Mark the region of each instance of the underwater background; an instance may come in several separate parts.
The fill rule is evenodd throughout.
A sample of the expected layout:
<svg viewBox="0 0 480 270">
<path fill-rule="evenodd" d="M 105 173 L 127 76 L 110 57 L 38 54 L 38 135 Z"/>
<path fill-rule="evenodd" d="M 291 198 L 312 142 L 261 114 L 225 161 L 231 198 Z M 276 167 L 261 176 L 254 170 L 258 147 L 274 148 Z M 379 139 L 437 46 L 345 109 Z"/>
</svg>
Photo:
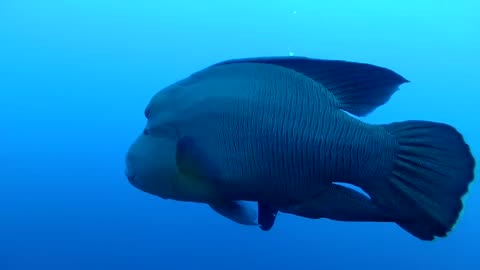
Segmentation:
<svg viewBox="0 0 480 270">
<path fill-rule="evenodd" d="M 272 231 L 264 232 L 257 228 L 235 224 L 203 205 L 163 200 L 139 191 L 129 184 L 124 174 L 124 158 L 128 148 L 146 123 L 143 112 L 150 98 L 160 89 L 208 65 L 232 58 L 291 55 L 364 62 L 391 68 L 412 82 L 402 86 L 389 102 L 364 119 L 372 124 L 413 119 L 438 121 L 453 125 L 464 135 L 476 158 L 480 156 L 480 96 L 479 91 L 480 69 L 480 3 L 472 0 L 338 1 L 289 0 L 267 1 L 239 0 L 219 1 L 169 0 L 157 1 L 31 0 L 0 0 L 0 270 L 27 269 L 392 269 L 480 269 L 480 187 L 476 178 L 465 200 L 464 211 L 457 225 L 447 238 L 426 242 L 414 238 L 395 224 L 371 223 L 345 223 L 327 220 L 311 220 L 280 213 Z"/>
</svg>

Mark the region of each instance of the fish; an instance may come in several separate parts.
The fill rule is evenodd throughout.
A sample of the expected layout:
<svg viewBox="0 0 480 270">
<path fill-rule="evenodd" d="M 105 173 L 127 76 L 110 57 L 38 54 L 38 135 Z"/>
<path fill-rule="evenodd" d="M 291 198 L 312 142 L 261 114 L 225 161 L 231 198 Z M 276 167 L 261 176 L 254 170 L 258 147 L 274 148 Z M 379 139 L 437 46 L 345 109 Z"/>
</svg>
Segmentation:
<svg viewBox="0 0 480 270">
<path fill-rule="evenodd" d="M 417 239 L 428 241 L 447 236 L 457 223 L 464 206 L 463 199 L 474 179 L 475 159 L 465 138 L 455 127 L 449 124 L 424 120 L 408 120 L 378 124 L 369 123 L 361 119 L 387 103 L 403 84 L 411 82 L 393 70 L 373 64 L 343 60 L 321 59 L 302 56 L 266 56 L 225 60 L 203 68 L 165 87 L 153 95 L 144 110 L 146 121 L 143 130 L 129 147 L 125 160 L 125 174 L 130 184 L 141 191 L 163 199 L 207 205 L 221 216 L 239 224 L 259 227 L 264 231 L 271 231 L 280 213 L 310 219 L 327 219 L 346 222 L 387 222 L 397 224 L 401 229 Z"/>
</svg>

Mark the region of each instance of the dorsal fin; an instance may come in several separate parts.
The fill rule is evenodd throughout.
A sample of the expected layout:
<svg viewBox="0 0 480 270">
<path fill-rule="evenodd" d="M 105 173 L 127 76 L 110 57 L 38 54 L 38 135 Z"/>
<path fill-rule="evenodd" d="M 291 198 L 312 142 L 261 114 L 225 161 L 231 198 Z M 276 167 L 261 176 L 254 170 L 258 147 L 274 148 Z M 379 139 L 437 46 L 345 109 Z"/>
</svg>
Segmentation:
<svg viewBox="0 0 480 270">
<path fill-rule="evenodd" d="M 302 57 L 296 57 L 289 56 L 285 57 L 267 57 L 249 58 L 228 60 L 216 64 L 212 66 L 240 63 L 250 63 L 271 64 L 294 70 L 316 81 L 326 87 L 336 98 L 339 104 L 340 108 L 357 116 L 365 116 L 380 106 L 386 103 L 397 90 L 400 85 L 409 81 L 393 71 L 385 68 L 369 64 L 352 62 L 337 60 L 325 60 Z"/>
</svg>

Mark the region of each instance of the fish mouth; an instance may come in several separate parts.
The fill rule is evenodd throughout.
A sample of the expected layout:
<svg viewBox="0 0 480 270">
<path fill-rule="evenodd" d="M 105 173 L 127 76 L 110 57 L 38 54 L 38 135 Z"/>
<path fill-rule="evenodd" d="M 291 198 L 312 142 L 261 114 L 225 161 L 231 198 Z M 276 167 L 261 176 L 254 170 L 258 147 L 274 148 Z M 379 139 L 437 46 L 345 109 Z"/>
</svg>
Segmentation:
<svg viewBox="0 0 480 270">
<path fill-rule="evenodd" d="M 133 184 L 133 183 L 135 179 L 135 175 L 136 174 L 132 173 L 132 171 L 127 168 L 126 170 L 125 168 L 125 174 L 129 182 Z"/>
<path fill-rule="evenodd" d="M 135 186 L 135 180 L 136 176 L 135 171 L 133 168 L 132 163 L 127 160 L 126 162 L 125 175 L 130 183 Z"/>
<path fill-rule="evenodd" d="M 125 175 L 128 180 L 129 183 L 134 187 L 142 191 L 145 191 L 146 193 L 143 183 L 141 176 L 142 175 L 138 175 L 137 172 L 131 163 L 127 161 L 125 171 Z"/>
<path fill-rule="evenodd" d="M 145 189 L 137 175 L 135 174 L 133 170 L 127 168 L 125 171 L 126 179 L 127 177 L 128 181 L 130 184 L 131 185 L 137 189 L 142 190 L 140 191 L 145 191 Z"/>
</svg>

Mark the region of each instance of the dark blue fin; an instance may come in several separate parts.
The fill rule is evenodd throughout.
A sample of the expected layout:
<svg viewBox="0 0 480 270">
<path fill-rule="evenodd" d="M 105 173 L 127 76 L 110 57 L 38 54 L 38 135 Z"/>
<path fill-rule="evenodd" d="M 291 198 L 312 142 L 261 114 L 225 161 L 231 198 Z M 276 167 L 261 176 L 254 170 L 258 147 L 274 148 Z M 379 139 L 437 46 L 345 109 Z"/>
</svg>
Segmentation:
<svg viewBox="0 0 480 270">
<path fill-rule="evenodd" d="M 327 60 L 315 59 L 304 57 L 260 57 L 256 58 L 234 59 L 218 63 L 212 66 L 240 63 L 259 63 L 276 65 L 291 69 L 304 75 L 316 81 L 327 88 L 336 98 L 339 104 L 340 108 L 353 114 L 359 116 L 365 116 L 380 106 L 386 103 L 397 90 L 400 85 L 409 81 L 393 71 L 385 68 L 369 64 L 352 62 L 337 60 Z"/>
<path fill-rule="evenodd" d="M 457 222 L 463 209 L 463 199 L 473 181 L 476 162 L 468 145 L 461 133 L 453 127 L 447 124 L 425 121 L 406 121 L 382 125 L 390 134 L 396 138 L 396 155 L 393 161 L 392 172 L 384 177 L 363 183 L 362 187 L 369 195 L 374 203 L 398 217 L 408 220 L 398 223 L 403 229 L 421 240 L 432 240 L 436 237 L 445 237 L 453 228 Z"/>
<path fill-rule="evenodd" d="M 190 177 L 200 179 L 217 180 L 220 175 L 219 170 L 215 167 L 213 162 L 209 160 L 208 156 L 195 142 L 193 138 L 185 136 L 178 140 L 176 150 L 176 164 L 179 171 L 183 174 Z"/>
<path fill-rule="evenodd" d="M 256 219 L 257 219 L 256 211 L 240 201 L 220 201 L 209 204 L 211 208 L 219 214 L 237 223 L 245 225 L 257 225 Z"/>
<path fill-rule="evenodd" d="M 263 202 L 258 202 L 258 222 L 260 226 L 260 228 L 264 231 L 268 231 L 273 227 L 278 211 L 279 210 L 275 209 L 268 204 Z"/>
<path fill-rule="evenodd" d="M 361 193 L 347 187 L 335 184 L 331 184 L 326 190 L 309 200 L 281 211 L 300 216 L 313 219 L 324 218 L 340 221 L 363 222 L 394 222 L 396 220 L 390 216 L 382 209 L 376 205 L 366 196 Z"/>
</svg>

